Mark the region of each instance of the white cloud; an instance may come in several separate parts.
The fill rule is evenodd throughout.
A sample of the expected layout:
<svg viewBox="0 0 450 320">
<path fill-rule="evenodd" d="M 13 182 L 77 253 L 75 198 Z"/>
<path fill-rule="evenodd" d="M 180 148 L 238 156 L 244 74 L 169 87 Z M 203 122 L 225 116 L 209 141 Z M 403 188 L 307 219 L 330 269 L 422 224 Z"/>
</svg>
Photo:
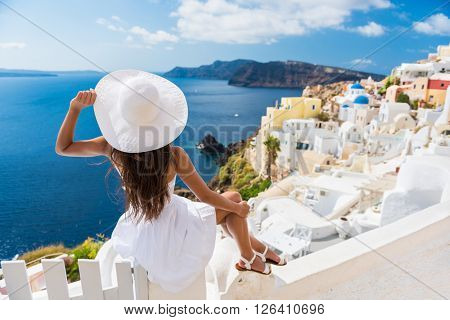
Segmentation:
<svg viewBox="0 0 450 320">
<path fill-rule="evenodd" d="M 343 28 L 344 23 L 354 11 L 367 11 L 371 9 L 383 9 L 392 6 L 390 0 L 305 0 L 301 1 L 297 0 L 208 0 L 204 1 L 196 0 L 181 0 L 181 4 L 170 16 L 177 18 L 177 29 L 181 37 L 189 40 L 200 41 L 209 41 L 221 43 L 274 43 L 281 37 L 285 36 L 302 35 L 311 31 L 327 28 Z"/>
<path fill-rule="evenodd" d="M 26 47 L 26 43 L 20 42 L 0 42 L 0 49 L 22 49 Z"/>
<path fill-rule="evenodd" d="M 445 14 L 440 13 L 433 15 L 428 18 L 422 22 L 416 22 L 414 25 L 414 30 L 420 33 L 431 35 L 450 35 L 450 20 Z"/>
<path fill-rule="evenodd" d="M 385 32 L 385 28 L 381 25 L 374 22 L 369 22 L 367 25 L 361 26 L 354 28 L 354 31 L 364 36 L 369 37 L 375 37 L 383 35 Z"/>
<path fill-rule="evenodd" d="M 126 33 L 125 42 L 128 47 L 135 48 L 150 48 L 155 45 L 162 42 L 169 43 L 175 43 L 178 41 L 178 37 L 163 30 L 159 30 L 155 32 L 151 32 L 144 28 L 140 26 L 134 26 L 128 29 L 126 26 L 126 22 L 117 16 L 112 16 L 111 19 L 99 18 L 96 21 L 96 23 L 107 28 L 112 31 L 117 32 Z M 141 41 L 136 42 L 136 38 Z"/>
<path fill-rule="evenodd" d="M 98 18 L 96 21 L 97 24 L 101 25 L 105 25 L 109 22 L 105 19 L 103 18 Z"/>
<path fill-rule="evenodd" d="M 151 32 L 144 28 L 139 26 L 135 26 L 128 29 L 126 26 L 126 22 L 117 16 L 112 16 L 111 19 L 99 18 L 96 21 L 96 23 L 107 28 L 112 31 L 117 32 L 126 33 L 125 41 L 126 45 L 131 48 L 145 48 L 149 49 L 153 46 L 161 42 L 172 43 L 178 42 L 178 38 L 177 36 L 162 30 Z"/>
<path fill-rule="evenodd" d="M 370 65 L 374 65 L 375 64 L 371 59 L 363 58 L 358 58 L 351 61 L 352 68 L 353 67 L 355 67 L 364 68 Z"/>
<path fill-rule="evenodd" d="M 116 16 L 111 16 L 111 19 L 115 21 L 120 22 L 122 21 L 120 17 Z"/>
<path fill-rule="evenodd" d="M 159 30 L 155 32 L 151 32 L 144 28 L 139 26 L 133 26 L 129 31 L 130 33 L 141 37 L 141 38 L 146 44 L 151 46 L 157 44 L 161 42 L 169 42 L 174 43 L 178 41 L 178 37 L 162 30 Z"/>
<path fill-rule="evenodd" d="M 96 23 L 103 26 L 112 31 L 117 32 L 125 32 L 125 28 L 122 26 L 122 22 L 124 22 L 117 16 L 112 16 L 110 20 L 103 18 L 98 18 L 96 21 Z"/>
</svg>

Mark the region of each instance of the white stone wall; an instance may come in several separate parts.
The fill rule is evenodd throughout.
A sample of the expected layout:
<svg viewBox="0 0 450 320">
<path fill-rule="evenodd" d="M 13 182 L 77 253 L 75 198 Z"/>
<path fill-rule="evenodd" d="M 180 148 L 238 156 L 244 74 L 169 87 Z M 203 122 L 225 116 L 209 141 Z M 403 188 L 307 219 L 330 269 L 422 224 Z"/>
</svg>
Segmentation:
<svg viewBox="0 0 450 320">
<path fill-rule="evenodd" d="M 378 118 L 381 123 L 393 123 L 396 116 L 401 113 L 405 113 L 409 114 L 410 112 L 410 106 L 406 103 L 401 103 L 385 102 L 381 105 Z"/>
</svg>

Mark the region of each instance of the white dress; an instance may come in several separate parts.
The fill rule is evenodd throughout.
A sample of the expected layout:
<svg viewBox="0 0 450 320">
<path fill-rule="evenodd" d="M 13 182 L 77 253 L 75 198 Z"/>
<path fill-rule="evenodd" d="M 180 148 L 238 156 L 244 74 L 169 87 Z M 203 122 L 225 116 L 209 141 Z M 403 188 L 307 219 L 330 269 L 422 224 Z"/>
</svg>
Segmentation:
<svg viewBox="0 0 450 320">
<path fill-rule="evenodd" d="M 213 253 L 216 236 L 216 223 L 215 208 L 204 203 L 196 202 L 173 194 L 175 183 L 175 177 L 169 184 L 171 197 L 158 218 L 151 222 L 141 221 L 137 223 L 129 215 L 128 211 L 121 216 L 112 234 L 111 239 L 114 250 L 124 258 L 132 258 L 148 272 L 148 277 L 151 282 L 158 284 L 165 290 L 171 292 L 177 292 L 183 290 L 193 283 L 198 276 L 203 272 Z"/>
</svg>

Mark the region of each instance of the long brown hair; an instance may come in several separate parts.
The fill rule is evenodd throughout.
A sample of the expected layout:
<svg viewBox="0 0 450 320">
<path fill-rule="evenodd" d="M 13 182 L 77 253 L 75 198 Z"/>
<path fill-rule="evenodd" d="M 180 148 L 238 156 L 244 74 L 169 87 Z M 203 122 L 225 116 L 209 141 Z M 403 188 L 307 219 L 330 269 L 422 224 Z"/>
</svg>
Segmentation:
<svg viewBox="0 0 450 320">
<path fill-rule="evenodd" d="M 144 220 L 149 222 L 159 217 L 163 208 L 170 198 L 168 182 L 168 176 L 173 160 L 172 150 L 170 145 L 166 146 L 156 150 L 135 154 L 123 152 L 113 148 L 111 154 L 111 162 L 118 170 L 121 176 L 121 183 L 126 196 L 126 203 L 132 217 L 138 221 Z"/>
</svg>

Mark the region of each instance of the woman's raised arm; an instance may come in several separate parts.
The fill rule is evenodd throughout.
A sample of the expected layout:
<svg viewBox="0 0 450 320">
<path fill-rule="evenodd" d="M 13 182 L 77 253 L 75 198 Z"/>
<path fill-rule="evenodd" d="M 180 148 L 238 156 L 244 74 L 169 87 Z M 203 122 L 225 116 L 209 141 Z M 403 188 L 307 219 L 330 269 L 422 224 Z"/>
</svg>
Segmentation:
<svg viewBox="0 0 450 320">
<path fill-rule="evenodd" d="M 63 156 L 82 157 L 90 157 L 103 155 L 107 157 L 110 153 L 110 146 L 104 138 L 103 136 L 88 140 L 77 141 L 73 142 L 75 127 L 81 110 L 93 104 L 96 98 L 95 90 L 79 91 L 77 95 L 71 102 L 69 109 L 59 131 L 55 148 L 56 153 Z"/>
</svg>

